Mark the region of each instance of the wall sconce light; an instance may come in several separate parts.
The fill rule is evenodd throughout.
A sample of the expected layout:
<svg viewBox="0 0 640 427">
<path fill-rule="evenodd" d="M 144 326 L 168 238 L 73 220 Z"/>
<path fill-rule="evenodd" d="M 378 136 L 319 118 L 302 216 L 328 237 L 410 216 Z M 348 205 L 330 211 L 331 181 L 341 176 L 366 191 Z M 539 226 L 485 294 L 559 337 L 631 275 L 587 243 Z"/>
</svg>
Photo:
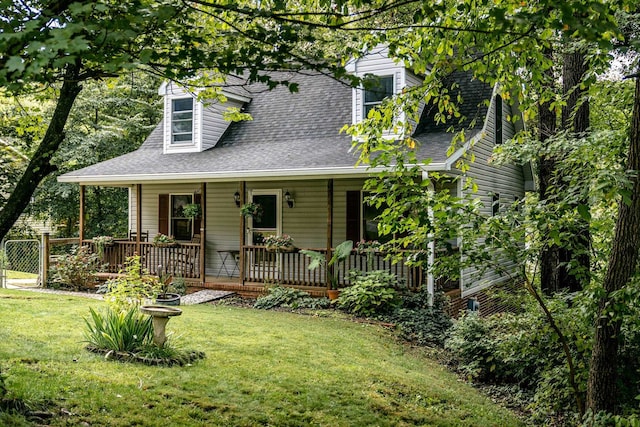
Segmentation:
<svg viewBox="0 0 640 427">
<path fill-rule="evenodd" d="M 234 194 L 234 201 L 236 205 L 236 207 L 240 208 L 240 200 L 241 202 L 240 194 L 237 190 Z"/>
<path fill-rule="evenodd" d="M 294 200 L 291 194 L 287 189 L 284 195 L 284 198 L 289 208 L 293 208 L 294 206 Z"/>
</svg>

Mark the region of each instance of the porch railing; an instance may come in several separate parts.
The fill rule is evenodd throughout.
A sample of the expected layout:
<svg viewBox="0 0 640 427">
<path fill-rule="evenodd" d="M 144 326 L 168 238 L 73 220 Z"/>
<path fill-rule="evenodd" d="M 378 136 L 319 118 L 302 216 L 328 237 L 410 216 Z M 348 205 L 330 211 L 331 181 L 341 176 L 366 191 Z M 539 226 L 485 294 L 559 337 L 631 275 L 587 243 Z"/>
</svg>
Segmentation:
<svg viewBox="0 0 640 427">
<path fill-rule="evenodd" d="M 187 278 L 200 278 L 200 243 L 180 243 L 170 247 L 158 247 L 149 242 L 140 242 L 140 258 L 142 268 L 155 275 L 160 273 Z M 122 270 L 127 258 L 136 254 L 137 250 L 137 243 L 133 241 L 124 241 L 116 240 L 113 245 L 104 247 L 102 261 L 105 265 L 104 272 L 117 273 Z M 82 245 L 89 245 L 95 253 L 97 251 L 91 240 L 85 240 Z"/>
<path fill-rule="evenodd" d="M 310 259 L 305 255 L 299 252 L 275 252 L 267 251 L 265 246 L 247 246 L 243 247 L 245 259 L 245 267 L 244 282 L 276 283 L 287 285 L 326 288 L 327 284 L 326 277 L 326 268 L 322 265 L 313 271 L 308 269 Z M 402 263 L 393 263 L 382 254 L 372 254 L 369 263 L 366 254 L 359 254 L 354 251 L 345 261 L 334 266 L 334 274 L 337 274 L 339 286 L 349 286 L 348 271 L 355 269 L 365 272 L 375 270 L 387 270 L 399 277 L 410 289 L 415 289 L 422 285 L 424 280 L 421 268 L 410 267 Z M 326 255 L 327 249 L 312 249 Z"/>
<path fill-rule="evenodd" d="M 201 249 L 199 243 L 179 243 L 171 247 L 157 247 L 149 242 L 140 242 L 141 266 L 151 274 L 156 275 L 160 273 L 192 279 L 200 279 L 200 253 Z M 123 268 L 127 258 L 137 253 L 137 245 L 136 241 L 116 240 L 113 245 L 104 247 L 99 267 L 101 271 L 109 273 L 119 273 Z M 47 268 L 50 261 L 55 262 L 55 254 L 61 255 L 70 253 L 70 247 L 80 244 L 79 239 L 74 238 L 70 239 L 47 239 L 48 251 L 52 256 L 47 257 Z M 97 249 L 92 240 L 83 240 L 81 245 L 90 247 L 92 252 L 96 253 Z"/>
</svg>

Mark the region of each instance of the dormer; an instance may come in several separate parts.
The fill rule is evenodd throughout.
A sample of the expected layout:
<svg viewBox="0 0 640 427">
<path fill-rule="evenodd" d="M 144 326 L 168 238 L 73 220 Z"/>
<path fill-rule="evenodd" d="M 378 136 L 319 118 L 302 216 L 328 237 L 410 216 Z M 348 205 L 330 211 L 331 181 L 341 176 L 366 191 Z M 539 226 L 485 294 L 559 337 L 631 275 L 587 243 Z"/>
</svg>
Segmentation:
<svg viewBox="0 0 640 427">
<path fill-rule="evenodd" d="M 351 61 L 346 65 L 347 71 L 359 77 L 370 75 L 377 77 L 377 86 L 368 88 L 361 87 L 353 89 L 353 99 L 352 124 L 360 123 L 366 117 L 370 110 L 381 104 L 383 99 L 400 93 L 404 88 L 421 84 L 421 79 L 407 69 L 401 62 L 389 57 L 387 46 L 380 45 L 373 49 L 363 57 Z M 396 120 L 405 121 L 405 115 L 401 114 Z M 388 135 L 395 138 L 400 135 Z"/>
<path fill-rule="evenodd" d="M 197 92 L 192 92 L 173 82 L 165 82 L 160 86 L 159 93 L 164 99 L 163 154 L 200 152 L 215 147 L 231 122 L 224 118 L 224 112 L 230 108 L 242 109 L 245 103 L 250 102 L 250 98 L 240 95 L 227 92 L 223 90 L 222 93 L 226 99 L 223 103 L 216 101 L 203 103 L 197 96 Z"/>
</svg>

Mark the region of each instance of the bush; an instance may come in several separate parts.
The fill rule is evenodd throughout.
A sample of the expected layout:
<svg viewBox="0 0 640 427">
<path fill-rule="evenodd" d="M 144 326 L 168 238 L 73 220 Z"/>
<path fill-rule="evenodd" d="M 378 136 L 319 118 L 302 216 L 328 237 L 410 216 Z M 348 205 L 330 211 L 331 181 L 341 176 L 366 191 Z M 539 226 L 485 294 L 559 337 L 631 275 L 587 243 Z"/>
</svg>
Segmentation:
<svg viewBox="0 0 640 427">
<path fill-rule="evenodd" d="M 424 287 L 415 292 L 407 292 L 402 295 L 402 306 L 392 313 L 385 317 L 386 320 L 397 325 L 400 337 L 405 340 L 420 345 L 434 345 L 439 347 L 443 347 L 452 324 L 450 316 L 445 312 L 446 298 L 442 293 L 436 294 L 434 298 L 433 306 L 429 306 L 429 301 L 430 297 L 427 289 Z"/>
<path fill-rule="evenodd" d="M 278 307 L 282 307 L 295 309 L 306 308 L 314 309 L 323 308 L 327 308 L 330 304 L 327 298 L 314 298 L 304 291 L 293 288 L 279 286 L 269 287 L 267 295 L 259 297 L 254 304 L 254 308 L 263 309 L 270 309 Z"/>
<path fill-rule="evenodd" d="M 96 284 L 96 280 L 93 274 L 97 270 L 98 258 L 96 254 L 91 253 L 89 247 L 76 247 L 72 249 L 71 254 L 63 256 L 52 268 L 53 283 L 57 286 L 63 286 L 75 290 L 79 290 L 93 288 Z"/>
<path fill-rule="evenodd" d="M 87 327 L 85 334 L 86 341 L 91 345 L 99 349 L 118 351 L 121 352 L 133 352 L 146 346 L 151 344 L 153 336 L 152 318 L 141 314 L 137 308 L 133 307 L 125 311 L 108 309 L 101 314 L 90 308 L 91 319 L 84 319 Z"/>
<path fill-rule="evenodd" d="M 351 313 L 361 316 L 369 316 L 380 315 L 388 313 L 395 309 L 400 303 L 400 298 L 395 288 L 398 284 L 396 276 L 384 270 L 378 270 L 365 273 L 357 272 L 350 273 L 350 280 L 353 284 L 347 288 L 343 289 L 337 301 L 337 306 Z"/>
<path fill-rule="evenodd" d="M 121 272 L 121 276 L 107 281 L 103 289 L 106 292 L 105 299 L 112 309 L 119 311 L 128 311 L 132 308 L 140 306 L 145 299 L 154 299 L 160 292 L 161 287 L 157 277 L 149 275 L 148 272 L 141 269 L 140 256 L 136 255 L 127 258 L 125 265 L 125 269 Z"/>
</svg>

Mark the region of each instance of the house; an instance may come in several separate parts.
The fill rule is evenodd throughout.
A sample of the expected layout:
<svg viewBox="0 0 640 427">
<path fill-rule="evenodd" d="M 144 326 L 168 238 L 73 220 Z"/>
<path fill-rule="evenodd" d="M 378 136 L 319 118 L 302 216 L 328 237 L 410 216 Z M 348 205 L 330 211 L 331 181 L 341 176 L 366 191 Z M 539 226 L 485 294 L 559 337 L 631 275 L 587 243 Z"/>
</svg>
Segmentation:
<svg viewBox="0 0 640 427">
<path fill-rule="evenodd" d="M 362 185 L 371 172 L 366 166 L 355 167 L 356 157 L 350 150 L 352 138 L 339 130 L 346 124 L 357 122 L 383 98 L 420 83 L 420 77 L 388 57 L 383 48 L 351 64 L 350 71 L 359 75 L 372 74 L 379 76 L 383 92 L 352 88 L 341 82 L 314 72 L 286 75 L 287 80 L 298 83 L 301 90 L 294 94 L 282 86 L 270 91 L 258 85 L 225 91 L 226 103 L 204 104 L 180 87 L 169 82 L 161 86 L 160 95 L 164 97 L 164 118 L 137 151 L 60 176 L 59 181 L 98 186 L 121 186 L 129 189 L 129 225 L 138 236 L 148 231 L 151 239 L 156 233 L 173 234 L 181 244 L 171 248 L 160 248 L 140 238 L 119 242 L 112 250 L 113 264 L 121 263 L 123 254 L 140 253 L 149 271 L 156 272 L 159 265 L 205 286 L 239 290 L 273 281 L 322 293 L 326 288 L 324 271 L 309 271 L 306 257 L 298 253 L 268 253 L 260 242 L 266 234 L 289 234 L 297 247 L 328 251 L 344 240 L 376 239 L 375 209 L 363 204 Z M 458 74 L 466 116 L 478 118 L 475 128 L 467 132 L 466 148 L 474 151 L 476 159 L 467 173 L 476 176 L 480 197 L 489 212 L 497 194 L 499 200 L 511 201 L 522 196 L 532 181 L 531 169 L 518 166 L 491 167 L 487 161 L 494 144 L 510 138 L 521 124 L 507 120 L 507 116 L 518 115 L 517 109 L 503 101 L 495 89 Z M 413 136 L 421 143 L 419 155 L 433 159 L 425 171 L 439 171 L 457 175 L 455 164 L 465 149 L 447 156 L 452 135 L 442 126 L 433 124 L 430 109 L 426 108 Z M 375 267 L 391 269 L 408 280 L 411 286 L 433 285 L 433 279 L 413 269 L 378 258 Z M 464 271 L 458 287 L 464 297 L 503 279 L 497 275 L 479 283 L 472 279 L 473 271 Z M 252 121 L 226 122 L 222 114 L 230 106 L 252 115 Z M 240 216 L 240 208 L 249 202 L 259 203 L 263 211 L 260 218 Z M 192 203 L 201 204 L 200 217 L 186 218 L 180 207 Z M 343 267 L 363 267 L 364 261 L 355 254 Z M 450 190 L 459 194 L 464 190 L 455 184 Z M 79 235 L 84 239 L 82 221 Z"/>
</svg>

